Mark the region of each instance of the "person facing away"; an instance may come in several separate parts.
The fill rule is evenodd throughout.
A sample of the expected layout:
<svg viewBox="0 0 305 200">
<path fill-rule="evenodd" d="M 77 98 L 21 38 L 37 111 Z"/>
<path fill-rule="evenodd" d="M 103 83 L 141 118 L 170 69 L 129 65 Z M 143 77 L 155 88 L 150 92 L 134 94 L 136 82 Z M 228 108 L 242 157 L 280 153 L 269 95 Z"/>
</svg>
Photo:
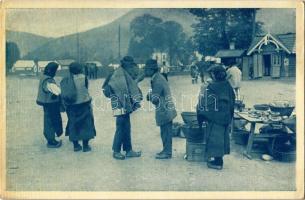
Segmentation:
<svg viewBox="0 0 305 200">
<path fill-rule="evenodd" d="M 95 129 L 93 113 L 91 102 L 92 99 L 89 93 L 88 88 L 88 81 L 87 77 L 83 73 L 83 66 L 76 62 L 74 62 L 69 65 L 69 71 L 70 75 L 73 80 L 75 87 L 70 89 L 75 89 L 76 95 L 76 99 L 72 102 L 66 103 L 66 110 L 68 118 L 68 121 L 66 129 L 66 136 L 69 136 L 69 139 L 73 144 L 74 151 L 76 152 L 80 151 L 87 152 L 91 151 L 91 148 L 89 144 L 89 140 L 94 138 L 96 135 L 96 129 Z M 82 145 L 78 144 L 81 139 L 82 141 Z"/>
<path fill-rule="evenodd" d="M 229 126 L 233 117 L 235 100 L 235 96 L 232 88 L 229 83 L 226 79 L 226 73 L 225 69 L 221 66 L 217 65 L 213 65 L 209 70 L 212 80 L 208 85 L 203 85 L 200 92 L 199 99 L 197 106 L 197 118 L 200 126 L 203 121 L 207 122 L 206 141 L 206 157 L 208 158 L 207 167 L 215 169 L 223 169 L 223 156 L 230 153 L 230 145 L 229 130 Z"/>
<path fill-rule="evenodd" d="M 139 69 L 133 58 L 129 56 L 125 56 L 121 61 L 121 66 L 118 68 L 109 76 L 107 78 L 102 86 L 104 95 L 111 100 L 111 104 L 113 112 L 113 114 L 116 118 L 116 130 L 114 136 L 112 149 L 113 151 L 113 158 L 123 160 L 126 158 L 137 157 L 141 157 L 141 151 L 134 151 L 132 147 L 131 136 L 131 130 L 130 115 L 140 107 L 140 103 L 143 99 L 141 90 L 138 86 L 138 82 L 142 81 L 144 78 L 143 74 L 139 76 Z M 121 153 L 121 149 L 127 153 L 125 155 Z"/>
<path fill-rule="evenodd" d="M 211 62 L 210 61 L 206 62 L 204 59 L 206 58 L 202 57 L 202 58 L 198 63 L 197 61 L 196 65 L 198 69 L 200 74 L 201 80 L 202 83 L 206 83 L 207 80 L 206 80 L 208 77 L 207 69 L 211 66 Z"/>
<path fill-rule="evenodd" d="M 192 84 L 197 83 L 199 71 L 198 73 L 198 67 L 195 65 L 191 65 L 191 68 L 190 73 L 191 71 Z"/>
<path fill-rule="evenodd" d="M 151 77 L 151 91 L 147 95 L 147 100 L 154 104 L 156 108 L 155 117 L 157 126 L 160 126 L 160 130 L 163 147 L 163 150 L 159 153 L 156 154 L 156 159 L 170 159 L 172 156 L 172 130 L 173 120 L 177 115 L 174 103 L 173 103 L 170 90 L 168 83 L 164 77 L 158 70 L 158 66 L 156 60 L 151 59 L 146 62 L 145 70 L 145 74 Z"/>
<path fill-rule="evenodd" d="M 165 77 L 166 81 L 168 81 L 169 65 L 168 67 L 166 63 L 164 60 L 160 69 L 160 73 Z"/>
<path fill-rule="evenodd" d="M 229 67 L 227 70 L 227 77 L 226 77 L 230 84 L 234 90 L 235 94 L 237 100 L 240 100 L 240 89 L 241 85 L 242 73 L 238 66 L 236 62 L 233 62 Z"/>
<path fill-rule="evenodd" d="M 36 103 L 43 107 L 44 116 L 43 125 L 43 134 L 47 141 L 47 148 L 59 148 L 62 144 L 61 140 L 57 141 L 55 136 L 59 137 L 63 134 L 62 121 L 60 110 L 60 96 L 61 90 L 57 85 L 54 79 L 56 72 L 58 68 L 58 64 L 54 62 L 49 62 L 45 68 L 42 76 L 41 76 L 38 88 L 38 93 Z"/>
</svg>

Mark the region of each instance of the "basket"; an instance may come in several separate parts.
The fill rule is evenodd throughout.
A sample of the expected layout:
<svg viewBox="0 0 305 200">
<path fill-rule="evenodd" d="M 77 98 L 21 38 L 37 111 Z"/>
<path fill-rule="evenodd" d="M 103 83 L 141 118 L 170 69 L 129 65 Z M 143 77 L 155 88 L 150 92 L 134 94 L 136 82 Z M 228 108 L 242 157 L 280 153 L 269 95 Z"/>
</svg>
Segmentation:
<svg viewBox="0 0 305 200">
<path fill-rule="evenodd" d="M 272 112 L 276 112 L 280 113 L 281 116 L 290 116 L 294 109 L 294 107 L 278 107 L 270 105 L 270 109 Z"/>
<path fill-rule="evenodd" d="M 270 144 L 270 152 L 273 157 L 277 160 L 284 162 L 294 162 L 296 159 L 296 148 L 295 143 L 292 142 L 291 144 L 283 143 L 287 141 L 292 139 L 286 136 L 278 136 L 277 138 L 276 136 Z"/>
<path fill-rule="evenodd" d="M 197 113 L 195 112 L 182 112 L 181 115 L 183 120 L 185 124 L 198 124 L 197 117 Z"/>
<path fill-rule="evenodd" d="M 191 125 L 185 124 L 183 125 L 182 126 L 182 130 L 184 134 L 184 135 L 188 142 L 192 142 L 199 143 L 204 141 L 204 134 L 205 130 L 204 128 L 200 129 L 198 125 Z"/>
<path fill-rule="evenodd" d="M 269 109 L 269 105 L 267 104 L 258 104 L 254 105 L 255 110 L 264 111 L 270 110 Z"/>
</svg>

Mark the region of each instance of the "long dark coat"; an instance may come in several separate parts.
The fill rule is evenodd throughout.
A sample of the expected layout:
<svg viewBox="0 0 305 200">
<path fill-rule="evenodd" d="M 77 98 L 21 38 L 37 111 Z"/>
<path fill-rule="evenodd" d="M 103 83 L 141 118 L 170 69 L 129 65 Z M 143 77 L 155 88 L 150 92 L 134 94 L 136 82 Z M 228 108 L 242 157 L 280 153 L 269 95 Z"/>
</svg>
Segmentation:
<svg viewBox="0 0 305 200">
<path fill-rule="evenodd" d="M 210 83 L 207 87 L 203 87 L 200 94 L 199 101 L 197 108 L 197 115 L 199 123 L 202 123 L 202 121 L 207 121 L 207 144 L 206 153 L 207 157 L 221 157 L 226 154 L 230 154 L 229 125 L 233 117 L 234 111 L 235 97 L 233 89 L 227 81 L 223 81 L 217 82 Z"/>
<path fill-rule="evenodd" d="M 164 76 L 157 72 L 152 78 L 151 82 L 152 94 L 150 99 L 153 104 L 155 105 L 156 109 L 155 119 L 158 126 L 161 126 L 170 122 L 177 116 L 177 113 L 172 99 L 170 90 L 169 85 Z"/>
</svg>

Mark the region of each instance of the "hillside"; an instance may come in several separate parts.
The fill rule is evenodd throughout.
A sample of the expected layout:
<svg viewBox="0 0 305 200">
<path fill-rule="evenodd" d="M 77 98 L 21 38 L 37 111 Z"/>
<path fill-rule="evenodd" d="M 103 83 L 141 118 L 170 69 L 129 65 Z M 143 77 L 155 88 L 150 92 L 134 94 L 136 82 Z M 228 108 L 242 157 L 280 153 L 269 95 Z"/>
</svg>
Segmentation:
<svg viewBox="0 0 305 200">
<path fill-rule="evenodd" d="M 6 30 L 6 41 L 13 42 L 15 42 L 18 46 L 20 51 L 21 57 L 25 56 L 26 55 L 32 51 L 52 40 L 53 40 L 53 38 L 49 38 L 33 34 L 24 32 L 18 32 Z"/>
<path fill-rule="evenodd" d="M 70 58 L 77 59 L 78 47 L 79 45 L 79 54 L 90 60 L 98 60 L 103 63 L 109 60 L 115 60 L 118 56 L 118 33 L 119 25 L 121 28 L 121 55 L 125 55 L 127 53 L 130 36 L 129 23 L 136 17 L 145 14 L 150 14 L 166 21 L 172 20 L 181 24 L 188 36 L 192 35 L 192 31 L 191 25 L 196 22 L 196 18 L 185 9 L 134 9 L 107 25 L 102 26 L 77 34 L 73 34 L 54 39 L 51 43 L 47 38 L 46 40 L 42 39 L 42 43 L 47 41 L 43 46 L 37 45 L 40 48 L 35 49 L 31 46 L 28 50 L 27 59 L 39 58 L 41 60 L 63 59 Z M 260 9 L 257 14 L 257 21 L 264 22 L 263 29 L 265 32 L 282 33 L 291 32 L 295 32 L 295 11 L 292 9 L 281 9 L 281 12 L 277 9 Z"/>
<path fill-rule="evenodd" d="M 192 32 L 191 24 L 195 23 L 195 19 L 187 10 L 181 9 L 134 9 L 111 23 L 104 26 L 98 27 L 82 33 L 69 35 L 53 40 L 52 43 L 48 43 L 28 54 L 26 57 L 31 59 L 37 57 L 42 60 L 47 59 L 58 59 L 70 57 L 75 57 L 77 54 L 77 37 L 79 37 L 80 54 L 87 54 L 90 60 L 98 60 L 103 61 L 118 57 L 118 29 L 120 24 L 121 30 L 121 55 L 125 55 L 127 53 L 130 36 L 129 23 L 136 17 L 147 13 L 167 21 L 171 20 L 180 23 L 183 27 L 186 34 L 191 36 Z"/>
</svg>

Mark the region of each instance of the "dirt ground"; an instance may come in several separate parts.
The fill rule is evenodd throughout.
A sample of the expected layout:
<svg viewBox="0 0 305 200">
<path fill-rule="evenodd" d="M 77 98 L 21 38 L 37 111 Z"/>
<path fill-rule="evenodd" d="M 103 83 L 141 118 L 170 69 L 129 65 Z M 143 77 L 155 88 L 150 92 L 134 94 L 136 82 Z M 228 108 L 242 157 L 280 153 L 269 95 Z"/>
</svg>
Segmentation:
<svg viewBox="0 0 305 200">
<path fill-rule="evenodd" d="M 90 92 L 93 97 L 93 105 L 97 137 L 90 142 L 94 151 L 86 153 L 80 152 L 75 153 L 67 137 L 61 136 L 64 145 L 58 149 L 48 149 L 42 133 L 43 127 L 42 108 L 35 104 L 38 80 L 33 78 L 7 77 L 7 110 L 6 115 L 7 131 L 6 135 L 7 175 L 6 189 L 10 191 L 155 191 L 286 191 L 295 190 L 295 163 L 286 163 L 275 161 L 266 162 L 261 160 L 257 154 L 251 161 L 241 154 L 246 148 L 231 141 L 231 154 L 224 158 L 224 168 L 221 172 L 207 168 L 206 163 L 194 162 L 189 162 L 183 159 L 185 152 L 185 138 L 173 138 L 173 158 L 169 160 L 155 160 L 155 153 L 161 151 L 161 141 L 159 129 L 155 124 L 153 111 L 150 104 L 145 101 L 143 108 L 132 115 L 132 133 L 133 149 L 142 151 L 142 157 L 122 161 L 113 159 L 111 149 L 115 126 L 115 122 L 111 112 L 109 101 L 101 94 L 102 79 L 90 81 Z M 295 93 L 295 84 L 294 79 L 282 79 L 280 80 L 266 80 L 246 81 L 242 83 L 241 93 L 248 108 L 256 103 L 268 103 L 274 100 L 282 99 L 294 101 Z M 176 100 L 178 112 L 194 110 L 200 85 L 192 85 L 190 76 L 168 77 L 173 95 Z M 140 85 L 144 94 L 148 91 L 150 81 L 146 78 Z M 67 121 L 65 113 L 62 114 L 64 127 Z M 175 121 L 182 122 L 180 114 Z"/>
</svg>

